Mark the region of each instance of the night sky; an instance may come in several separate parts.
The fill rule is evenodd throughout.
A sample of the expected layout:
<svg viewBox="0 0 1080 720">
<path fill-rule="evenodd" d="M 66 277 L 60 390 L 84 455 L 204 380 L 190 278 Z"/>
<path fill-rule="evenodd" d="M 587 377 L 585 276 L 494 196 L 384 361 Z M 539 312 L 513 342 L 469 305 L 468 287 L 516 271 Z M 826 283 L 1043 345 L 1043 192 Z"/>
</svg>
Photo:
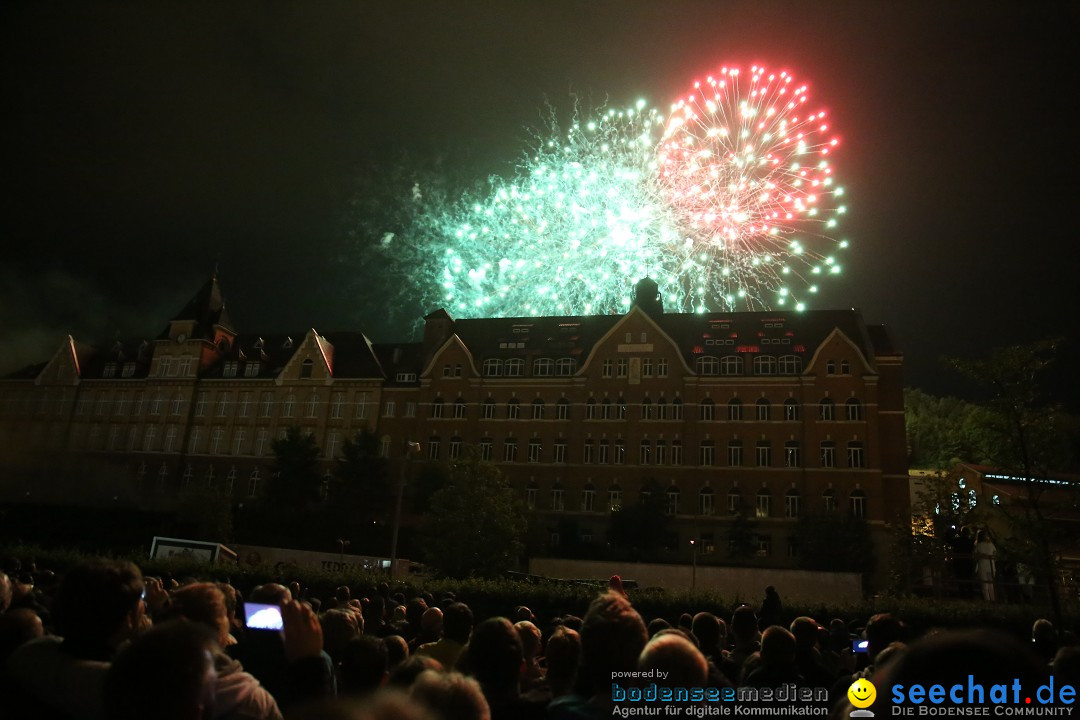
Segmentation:
<svg viewBox="0 0 1080 720">
<path fill-rule="evenodd" d="M 218 265 L 231 314 L 241 332 L 360 328 L 377 340 L 402 339 L 409 329 L 388 327 L 378 303 L 359 303 L 354 289 L 379 270 L 355 232 L 357 192 L 406 192 L 411 169 L 449 158 L 455 177 L 475 180 L 511 171 L 546 101 L 564 109 L 576 97 L 623 106 L 643 97 L 661 109 L 722 64 L 788 69 L 809 83 L 814 104 L 828 109 L 842 144 L 833 159 L 848 198 L 846 273 L 823 286 L 812 307 L 858 307 L 867 321 L 889 324 L 906 357 L 907 384 L 943 394 L 956 389 L 938 361 L 943 354 L 982 357 L 993 347 L 1063 334 L 1080 341 L 1076 295 L 1079 5 L 1042 3 L 886 2 L 487 2 L 141 3 L 9 3 L 0 12 L 0 137 L 2 257 L 0 264 L 0 372 L 49 357 L 67 332 L 88 341 L 155 335 Z"/>
</svg>

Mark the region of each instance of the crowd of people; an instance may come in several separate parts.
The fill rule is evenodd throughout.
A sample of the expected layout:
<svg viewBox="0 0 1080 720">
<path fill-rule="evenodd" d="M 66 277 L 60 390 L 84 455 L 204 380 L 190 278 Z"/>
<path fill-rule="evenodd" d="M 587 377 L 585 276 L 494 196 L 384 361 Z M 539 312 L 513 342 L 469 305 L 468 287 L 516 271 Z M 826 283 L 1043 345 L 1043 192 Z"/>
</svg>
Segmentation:
<svg viewBox="0 0 1080 720">
<path fill-rule="evenodd" d="M 1001 677 L 1035 683 L 1053 673 L 1059 684 L 1080 684 L 1080 646 L 1045 618 L 1034 622 L 1030 642 L 985 631 L 934 631 L 913 639 L 901 618 L 883 612 L 857 624 L 843 618 L 789 617 L 775 588 L 768 588 L 761 606 L 740 605 L 727 617 L 704 611 L 667 618 L 641 616 L 617 576 L 590 604 L 555 617 L 536 617 L 523 598 L 501 616 L 477 618 L 465 598 L 448 593 L 407 597 L 387 584 L 362 588 L 338 587 L 332 597 L 312 598 L 296 583 L 267 583 L 242 592 L 229 583 L 143 576 L 134 563 L 102 559 L 71 568 L 61 576 L 10 560 L 0 576 L 0 717 L 94 720 L 257 720 L 294 719 L 435 720 L 599 720 L 613 715 L 613 681 L 625 688 L 649 680 L 670 688 L 811 688 L 825 694 L 835 717 L 846 716 L 846 689 L 860 676 L 877 683 L 962 680 L 973 673 L 988 685 Z M 280 609 L 281 630 L 245 627 L 245 602 Z"/>
</svg>

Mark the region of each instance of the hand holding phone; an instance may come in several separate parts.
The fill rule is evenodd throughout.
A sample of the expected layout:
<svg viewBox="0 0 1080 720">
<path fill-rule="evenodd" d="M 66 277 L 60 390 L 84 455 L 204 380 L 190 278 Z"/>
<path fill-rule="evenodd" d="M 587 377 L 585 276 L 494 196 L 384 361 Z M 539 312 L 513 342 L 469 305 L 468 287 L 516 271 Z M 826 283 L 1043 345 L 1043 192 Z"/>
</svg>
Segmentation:
<svg viewBox="0 0 1080 720">
<path fill-rule="evenodd" d="M 264 630 L 281 631 L 284 626 L 280 607 L 275 604 L 244 602 L 245 627 L 252 630 Z"/>
<path fill-rule="evenodd" d="M 856 639 L 852 641 L 852 649 L 853 653 L 868 653 L 868 640 Z"/>
</svg>

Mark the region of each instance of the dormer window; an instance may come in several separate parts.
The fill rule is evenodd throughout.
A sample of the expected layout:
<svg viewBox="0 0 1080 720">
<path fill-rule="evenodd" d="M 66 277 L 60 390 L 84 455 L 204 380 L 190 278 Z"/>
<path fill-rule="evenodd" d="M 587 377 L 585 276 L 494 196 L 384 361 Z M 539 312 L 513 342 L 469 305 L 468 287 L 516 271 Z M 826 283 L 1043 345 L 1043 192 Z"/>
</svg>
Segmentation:
<svg viewBox="0 0 1080 720">
<path fill-rule="evenodd" d="M 245 364 L 244 375 L 246 377 L 257 377 L 260 371 L 261 363 L 257 361 L 250 361 Z"/>
<path fill-rule="evenodd" d="M 409 372 L 398 372 L 395 378 L 397 382 L 415 382 L 417 379 L 417 374 Z"/>
<path fill-rule="evenodd" d="M 116 373 L 116 363 L 109 362 L 105 364 L 102 374 L 102 378 L 111 378 L 115 377 Z"/>
<path fill-rule="evenodd" d="M 223 372 L 223 377 L 236 377 L 238 368 L 238 361 L 228 361 L 224 363 Z"/>
<path fill-rule="evenodd" d="M 258 349 L 263 349 L 265 344 L 263 338 L 259 337 L 253 345 L 253 348 Z"/>
<path fill-rule="evenodd" d="M 134 373 L 135 369 L 135 363 L 125 363 L 122 368 L 122 377 L 132 377 Z"/>
<path fill-rule="evenodd" d="M 313 368 L 314 362 L 309 358 L 302 362 L 299 375 L 300 379 L 311 379 L 312 377 Z"/>
<path fill-rule="evenodd" d="M 282 345 L 282 349 L 291 349 L 293 346 L 293 342 L 291 337 L 286 337 Z"/>
</svg>

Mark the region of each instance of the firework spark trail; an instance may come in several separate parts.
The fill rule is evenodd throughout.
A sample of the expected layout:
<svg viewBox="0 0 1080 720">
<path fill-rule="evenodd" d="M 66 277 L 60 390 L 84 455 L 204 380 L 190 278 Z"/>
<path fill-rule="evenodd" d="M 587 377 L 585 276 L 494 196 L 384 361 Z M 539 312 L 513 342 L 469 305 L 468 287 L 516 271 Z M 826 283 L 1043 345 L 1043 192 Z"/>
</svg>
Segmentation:
<svg viewBox="0 0 1080 720">
<path fill-rule="evenodd" d="M 641 101 L 633 109 L 609 110 L 591 120 L 576 119 L 565 132 L 554 122 L 512 180 L 492 179 L 485 198 L 464 201 L 452 210 L 426 208 L 418 233 L 398 258 L 409 258 L 410 268 L 436 268 L 428 281 L 440 287 L 439 303 L 459 317 L 584 314 L 620 312 L 627 308 L 633 283 L 647 275 L 656 280 L 668 306 L 683 311 L 762 309 L 781 306 L 804 307 L 795 294 L 803 287 L 816 293 L 818 276 L 840 271 L 831 247 L 846 247 L 825 235 L 845 211 L 827 157 L 839 141 L 824 134 L 829 130 L 824 111 L 806 112 L 807 90 L 788 73 L 769 73 L 754 65 L 745 81 L 740 70 L 726 68 L 674 104 L 667 118 Z"/>
</svg>

